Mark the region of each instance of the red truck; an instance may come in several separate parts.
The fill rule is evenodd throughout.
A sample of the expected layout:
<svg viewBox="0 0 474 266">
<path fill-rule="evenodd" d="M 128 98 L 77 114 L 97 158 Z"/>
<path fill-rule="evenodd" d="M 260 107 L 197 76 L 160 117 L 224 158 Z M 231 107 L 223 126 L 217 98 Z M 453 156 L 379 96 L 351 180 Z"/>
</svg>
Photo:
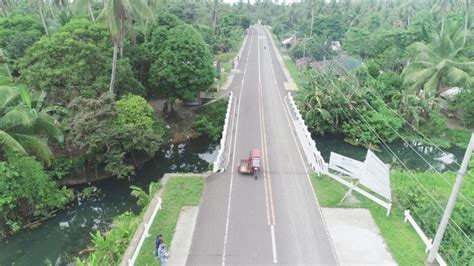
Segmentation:
<svg viewBox="0 0 474 266">
<path fill-rule="evenodd" d="M 238 166 L 238 172 L 245 174 L 253 174 L 256 180 L 261 169 L 261 154 L 259 149 L 252 149 L 250 152 L 248 159 L 241 159 L 241 160 Z"/>
</svg>

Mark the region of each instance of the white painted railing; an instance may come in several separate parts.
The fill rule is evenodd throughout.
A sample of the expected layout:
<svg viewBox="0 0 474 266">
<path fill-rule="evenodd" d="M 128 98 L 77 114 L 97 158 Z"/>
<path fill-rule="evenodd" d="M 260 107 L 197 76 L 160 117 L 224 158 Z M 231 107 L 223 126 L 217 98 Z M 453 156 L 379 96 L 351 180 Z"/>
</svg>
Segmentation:
<svg viewBox="0 0 474 266">
<path fill-rule="evenodd" d="M 228 126 L 230 118 L 230 114 L 233 98 L 233 93 L 229 91 L 229 96 L 224 126 L 220 143 L 220 147 L 216 158 L 213 165 L 213 172 L 217 172 L 220 168 L 224 159 L 223 157 L 223 153 L 224 153 L 227 134 Z"/>
<path fill-rule="evenodd" d="M 296 119 L 293 119 L 293 123 L 298 137 L 311 170 L 317 173 L 324 173 L 328 172 L 328 166 L 325 162 L 320 152 L 317 150 L 315 141 L 313 140 L 311 135 L 296 105 L 290 92 L 288 92 L 287 98 L 290 104 L 291 109 Z"/>
<path fill-rule="evenodd" d="M 149 230 L 153 222 L 158 211 L 161 207 L 162 203 L 161 198 L 158 198 L 158 202 L 156 205 L 150 218 L 144 225 L 144 230 L 142 234 L 139 242 L 134 252 L 132 258 L 128 259 L 128 264 L 129 266 L 133 266 L 137 258 L 145 239 L 150 236 L 149 235 Z"/>
<path fill-rule="evenodd" d="M 410 213 L 410 210 L 405 210 L 404 213 L 405 218 L 405 222 L 407 222 L 408 221 L 415 230 L 422 240 L 426 246 L 425 252 L 427 253 L 431 248 L 432 246 L 432 239 L 428 239 L 428 238 L 413 218 Z M 442 266 L 446 266 L 447 265 L 443 258 L 441 257 L 439 253 L 437 253 L 436 258 L 437 262 Z"/>
</svg>

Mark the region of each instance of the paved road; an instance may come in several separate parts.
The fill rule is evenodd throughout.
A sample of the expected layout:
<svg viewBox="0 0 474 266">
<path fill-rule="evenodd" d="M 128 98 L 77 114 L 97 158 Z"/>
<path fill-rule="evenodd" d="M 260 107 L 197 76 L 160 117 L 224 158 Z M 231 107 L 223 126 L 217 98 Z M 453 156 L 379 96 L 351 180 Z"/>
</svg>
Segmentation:
<svg viewBox="0 0 474 266">
<path fill-rule="evenodd" d="M 285 93 L 283 83 L 286 81 L 270 41 L 270 36 L 260 25 L 251 28 L 238 68 L 238 72 L 229 88 L 235 93 L 225 153 L 225 161 L 228 166 L 225 172 L 213 175 L 207 178 L 203 202 L 199 213 L 187 264 L 192 265 L 277 264 L 314 264 L 337 265 L 337 260 L 321 212 L 308 178 L 296 138 L 293 134 L 290 115 L 285 104 Z M 251 176 L 240 175 L 236 170 L 239 159 L 247 157 L 250 149 L 255 147 L 260 148 L 263 154 L 263 171 L 257 181 Z"/>
</svg>

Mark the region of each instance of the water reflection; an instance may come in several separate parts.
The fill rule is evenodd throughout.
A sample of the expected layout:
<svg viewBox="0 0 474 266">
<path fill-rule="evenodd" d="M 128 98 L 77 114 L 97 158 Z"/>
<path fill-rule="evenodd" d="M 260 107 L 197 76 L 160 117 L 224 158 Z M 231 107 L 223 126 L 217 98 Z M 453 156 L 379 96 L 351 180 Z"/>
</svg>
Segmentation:
<svg viewBox="0 0 474 266">
<path fill-rule="evenodd" d="M 58 212 L 56 216 L 48 220 L 38 228 L 21 232 L 0 242 L 0 265 L 40 265 L 48 259 L 53 263 L 63 264 L 72 261 L 73 257 L 90 244 L 90 233 L 99 229 L 104 230 L 110 225 L 112 218 L 126 211 L 132 211 L 137 212 L 136 199 L 131 196 L 129 186 L 133 184 L 145 188 L 153 181 L 158 181 L 165 172 L 199 172 L 206 171 L 209 165 L 215 158 L 217 151 L 217 144 L 212 144 L 206 139 L 199 139 L 177 145 L 170 145 L 136 172 L 136 175 L 128 179 L 119 179 L 113 178 L 93 183 L 101 192 L 99 197 L 84 201 L 79 199 L 65 210 Z"/>
<path fill-rule="evenodd" d="M 410 145 L 402 141 L 388 144 L 388 148 L 385 148 L 380 145 L 380 151 L 374 151 L 384 162 L 392 165 L 392 167 L 398 166 L 403 168 L 405 166 L 410 169 L 421 171 L 432 170 L 444 171 L 449 170 L 457 171 L 464 155 L 464 150 L 460 148 L 454 147 L 441 151 L 437 148 L 413 141 L 408 142 Z M 366 148 L 352 145 L 343 141 L 343 136 L 327 135 L 325 136 L 313 136 L 317 146 L 327 163 L 329 160 L 330 152 L 332 151 L 357 160 L 364 161 L 367 152 Z"/>
</svg>

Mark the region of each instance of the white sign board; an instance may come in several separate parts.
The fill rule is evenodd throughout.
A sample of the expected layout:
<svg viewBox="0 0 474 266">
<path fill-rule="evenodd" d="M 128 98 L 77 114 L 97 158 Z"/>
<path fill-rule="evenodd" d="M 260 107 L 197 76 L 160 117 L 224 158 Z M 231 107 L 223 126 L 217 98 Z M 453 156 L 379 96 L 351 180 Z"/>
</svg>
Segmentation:
<svg viewBox="0 0 474 266">
<path fill-rule="evenodd" d="M 360 183 L 371 190 L 391 201 L 390 176 L 390 171 L 388 165 L 384 164 L 374 153 L 368 150 L 366 158 L 364 162 L 364 172 L 361 176 Z"/>
<path fill-rule="evenodd" d="M 332 151 L 330 155 L 329 168 L 353 178 L 358 179 L 360 179 L 364 171 L 364 163 L 357 160 L 352 159 L 333 152 Z"/>
</svg>

